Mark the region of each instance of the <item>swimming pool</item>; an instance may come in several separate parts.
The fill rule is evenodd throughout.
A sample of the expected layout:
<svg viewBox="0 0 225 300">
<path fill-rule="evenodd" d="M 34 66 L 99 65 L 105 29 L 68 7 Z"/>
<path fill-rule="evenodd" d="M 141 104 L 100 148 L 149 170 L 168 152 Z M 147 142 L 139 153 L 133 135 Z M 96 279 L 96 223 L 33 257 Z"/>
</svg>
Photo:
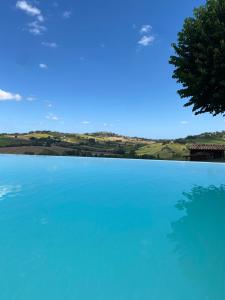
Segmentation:
<svg viewBox="0 0 225 300">
<path fill-rule="evenodd" d="M 75 300 L 182 300 L 214 300 L 225 299 L 225 164 L 219 164 L 109 159 L 0 155 L 0 300 Z"/>
</svg>

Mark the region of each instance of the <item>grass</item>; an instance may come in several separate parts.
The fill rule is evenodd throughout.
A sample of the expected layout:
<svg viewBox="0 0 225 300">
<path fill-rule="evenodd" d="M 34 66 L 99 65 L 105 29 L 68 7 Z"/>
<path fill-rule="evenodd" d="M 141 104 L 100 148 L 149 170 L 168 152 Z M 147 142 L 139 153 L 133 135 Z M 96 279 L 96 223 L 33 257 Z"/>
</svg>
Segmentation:
<svg viewBox="0 0 225 300">
<path fill-rule="evenodd" d="M 185 145 L 177 143 L 156 143 L 149 145 L 139 148 L 136 152 L 137 156 L 144 156 L 142 155 L 152 156 L 159 159 L 181 159 L 186 155 L 188 155 L 188 150 L 187 145 Z"/>
</svg>

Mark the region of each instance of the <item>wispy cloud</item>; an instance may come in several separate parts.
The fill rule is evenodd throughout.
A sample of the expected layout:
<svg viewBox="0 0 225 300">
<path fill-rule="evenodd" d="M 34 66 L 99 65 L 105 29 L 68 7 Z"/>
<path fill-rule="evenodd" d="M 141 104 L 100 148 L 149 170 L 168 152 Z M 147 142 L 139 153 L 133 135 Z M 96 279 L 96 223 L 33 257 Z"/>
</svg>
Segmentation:
<svg viewBox="0 0 225 300">
<path fill-rule="evenodd" d="M 34 6 L 30 5 L 27 1 L 23 0 L 19 1 L 17 1 L 16 6 L 19 9 L 23 11 L 27 14 L 31 16 L 42 16 L 41 11 L 40 9 Z"/>
<path fill-rule="evenodd" d="M 32 96 L 29 96 L 25 99 L 28 101 L 32 102 L 36 100 L 36 97 Z"/>
<path fill-rule="evenodd" d="M 52 101 L 46 100 L 44 102 L 46 107 L 48 108 L 52 108 L 53 106 L 53 105 Z"/>
<path fill-rule="evenodd" d="M 16 94 L 2 90 L 1 88 L 0 91 L 0 101 L 7 101 L 11 100 L 18 101 L 22 100 L 22 96 L 20 94 Z"/>
<path fill-rule="evenodd" d="M 45 20 L 43 15 L 40 9 L 30 4 L 26 1 L 24 0 L 17 1 L 16 8 L 24 12 L 28 15 L 35 18 L 36 19 L 32 22 L 28 23 L 28 30 L 31 34 L 35 35 L 39 35 L 43 33 L 47 29 L 43 24 L 43 23 Z"/>
<path fill-rule="evenodd" d="M 140 34 L 141 36 L 138 42 L 139 45 L 144 47 L 148 46 L 154 42 L 155 40 L 155 36 L 151 33 L 152 31 L 152 26 L 150 25 L 143 25 L 140 30 Z"/>
<path fill-rule="evenodd" d="M 81 124 L 86 125 L 90 124 L 92 122 L 88 121 L 82 121 Z"/>
<path fill-rule="evenodd" d="M 190 122 L 186 121 L 181 121 L 180 123 L 183 125 L 186 125 Z"/>
<path fill-rule="evenodd" d="M 67 10 L 63 12 L 62 17 L 65 19 L 69 19 L 71 17 L 72 13 L 72 12 L 73 11 Z"/>
<path fill-rule="evenodd" d="M 106 127 L 113 127 L 115 125 L 107 123 L 103 123 L 103 126 Z"/>
<path fill-rule="evenodd" d="M 140 30 L 141 35 L 142 34 L 145 34 L 151 32 L 152 28 L 152 26 L 150 25 L 143 25 Z"/>
<path fill-rule="evenodd" d="M 53 48 L 57 48 L 58 46 L 58 44 L 54 42 L 42 42 L 41 44 L 46 47 Z"/>
<path fill-rule="evenodd" d="M 28 30 L 31 34 L 36 35 L 40 35 L 44 33 L 47 29 L 46 26 L 45 26 L 36 20 L 34 21 L 29 23 L 28 26 Z"/>
<path fill-rule="evenodd" d="M 60 120 L 60 118 L 56 115 L 52 113 L 48 113 L 50 114 L 46 115 L 46 119 L 56 121 Z"/>
<path fill-rule="evenodd" d="M 144 47 L 149 45 L 154 42 L 155 38 L 154 36 L 150 36 L 144 35 L 138 42 L 139 45 L 144 46 Z"/>
<path fill-rule="evenodd" d="M 48 68 L 47 64 L 41 63 L 40 62 L 39 67 L 42 69 L 47 69 Z"/>
</svg>

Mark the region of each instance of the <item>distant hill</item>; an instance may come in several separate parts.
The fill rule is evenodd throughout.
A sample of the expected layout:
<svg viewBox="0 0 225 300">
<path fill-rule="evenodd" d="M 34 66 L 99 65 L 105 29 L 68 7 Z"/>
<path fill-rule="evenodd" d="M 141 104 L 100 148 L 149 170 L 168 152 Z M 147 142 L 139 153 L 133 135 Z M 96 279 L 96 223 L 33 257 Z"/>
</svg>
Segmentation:
<svg viewBox="0 0 225 300">
<path fill-rule="evenodd" d="M 183 139 L 179 139 L 175 140 L 176 142 L 183 143 L 196 143 L 213 144 L 225 144 L 225 131 L 223 131 L 221 132 L 203 133 L 198 135 L 192 136 L 187 136 L 187 137 Z"/>
<path fill-rule="evenodd" d="M 133 158 L 183 160 L 185 156 L 189 154 L 188 145 L 197 143 L 204 144 L 225 144 L 225 131 L 220 132 L 206 133 L 201 134 L 184 138 L 168 140 L 169 139 L 160 139 L 160 140 L 135 137 L 130 137 L 117 134 L 110 132 L 100 132 L 80 134 L 72 133 L 66 133 L 47 131 L 33 131 L 26 133 L 18 133 L 10 134 L 4 133 L 0 134 L 0 153 L 6 153 L 48 155 L 84 156 L 101 157 Z"/>
</svg>

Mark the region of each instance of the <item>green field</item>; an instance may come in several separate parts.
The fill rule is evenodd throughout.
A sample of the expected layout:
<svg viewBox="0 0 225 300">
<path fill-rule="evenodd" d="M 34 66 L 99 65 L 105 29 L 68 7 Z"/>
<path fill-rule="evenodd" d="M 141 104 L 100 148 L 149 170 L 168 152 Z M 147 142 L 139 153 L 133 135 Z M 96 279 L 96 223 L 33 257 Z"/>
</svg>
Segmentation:
<svg viewBox="0 0 225 300">
<path fill-rule="evenodd" d="M 185 145 L 177 143 L 164 143 L 156 142 L 156 143 L 139 148 L 135 153 L 139 156 L 147 155 L 155 157 L 159 159 L 182 159 L 186 154 L 187 156 L 189 152 L 187 146 L 188 145 Z"/>
</svg>

